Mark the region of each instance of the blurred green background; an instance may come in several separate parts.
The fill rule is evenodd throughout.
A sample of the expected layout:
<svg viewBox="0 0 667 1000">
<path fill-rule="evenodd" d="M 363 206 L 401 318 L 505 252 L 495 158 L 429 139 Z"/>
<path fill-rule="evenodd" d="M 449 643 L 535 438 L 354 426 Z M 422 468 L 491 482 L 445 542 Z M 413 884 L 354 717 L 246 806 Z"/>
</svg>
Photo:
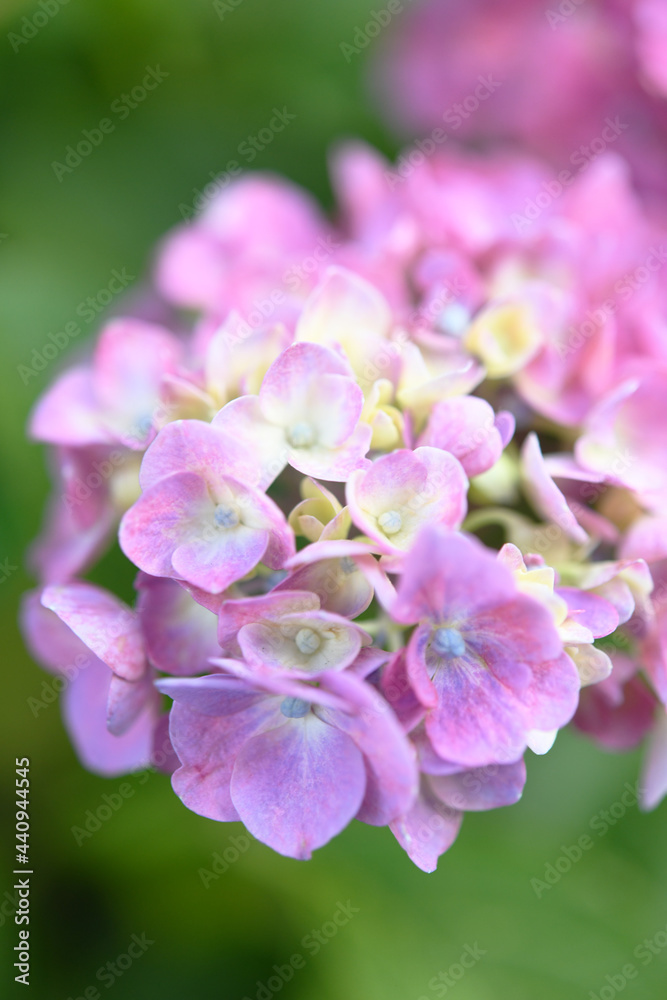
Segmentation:
<svg viewBox="0 0 667 1000">
<path fill-rule="evenodd" d="M 0 730 L 3 826 L 0 879 L 1 995 L 20 995 L 11 966 L 17 931 L 11 917 L 14 757 L 30 756 L 32 784 L 32 996 L 56 1000 L 113 992 L 115 998 L 264 998 L 280 983 L 260 989 L 297 952 L 306 962 L 278 992 L 290 1000 L 416 1000 L 454 994 L 457 1000 L 561 1000 L 609 993 L 622 967 L 632 962 L 639 974 L 622 988 L 636 999 L 665 997 L 667 947 L 645 964 L 632 952 L 667 927 L 666 806 L 644 817 L 633 806 L 602 836 L 590 821 L 619 801 L 626 782 L 636 782 L 639 756 L 611 757 L 567 732 L 547 758 L 531 758 L 526 794 L 516 808 L 466 817 L 459 841 L 430 877 L 415 869 L 387 831 L 354 824 L 308 864 L 284 859 L 255 843 L 216 878 L 201 877 L 242 831 L 196 817 L 171 793 L 167 777 L 128 778 L 134 793 L 95 834 L 78 846 L 71 830 L 123 783 L 84 773 L 72 753 L 55 704 L 33 715 L 27 699 L 39 696 L 45 676 L 26 656 L 14 622 L 19 594 L 32 584 L 23 568 L 24 548 L 37 530 L 48 486 L 43 451 L 23 440 L 27 413 L 56 370 L 54 366 L 23 385 L 17 369 L 48 336 L 75 317 L 77 304 L 106 286 L 113 268 L 141 276 L 157 239 L 180 219 L 179 208 L 235 155 L 239 143 L 265 125 L 275 106 L 287 106 L 297 119 L 259 155 L 253 167 L 281 171 L 331 204 L 325 158 L 334 138 L 361 135 L 392 154 L 397 151 L 364 96 L 364 54 L 345 60 L 340 49 L 375 8 L 360 0 L 286 0 L 214 5 L 206 0 L 69 0 L 19 48 L 10 40 L 42 9 L 37 2 L 5 1 L 0 16 L 2 151 L 0 158 L 0 317 L 3 389 L 0 395 L 2 469 L 0 559 L 15 567 L 2 585 L 3 689 Z M 59 182 L 50 165 L 108 114 L 111 102 L 140 82 L 148 66 L 159 66 L 169 77 L 74 170 Z M 595 845 L 540 897 L 531 884 L 586 832 Z M 132 934 L 154 942 L 119 978 L 96 979 L 96 971 L 127 951 Z M 303 938 L 332 920 L 340 901 L 359 911 L 314 954 Z M 437 978 L 457 963 L 466 945 L 485 953 L 460 981 Z M 130 578 L 119 559 L 106 559 L 99 579 L 126 592 Z"/>
</svg>

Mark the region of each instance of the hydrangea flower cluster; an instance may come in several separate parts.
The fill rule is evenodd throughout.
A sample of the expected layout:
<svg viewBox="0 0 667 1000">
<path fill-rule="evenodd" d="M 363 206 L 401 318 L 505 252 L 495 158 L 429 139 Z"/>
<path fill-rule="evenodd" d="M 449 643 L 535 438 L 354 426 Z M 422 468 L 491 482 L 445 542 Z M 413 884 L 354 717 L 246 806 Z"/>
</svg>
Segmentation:
<svg viewBox="0 0 667 1000">
<path fill-rule="evenodd" d="M 625 164 L 612 154 L 601 157 L 529 227 L 512 223 L 527 193 L 553 178 L 550 168 L 522 157 L 481 158 L 443 152 L 425 159 L 396 185 L 394 167 L 363 145 L 339 149 L 332 164 L 341 215 L 334 226 L 301 191 L 275 177 L 249 174 L 211 200 L 199 218 L 170 234 L 157 253 L 155 294 L 181 312 L 169 327 L 126 315 L 103 326 L 91 358 L 59 375 L 32 412 L 31 437 L 50 444 L 57 487 L 31 558 L 41 586 L 25 598 L 22 626 L 37 661 L 66 680 L 64 719 L 82 763 L 103 775 L 117 775 L 158 759 L 186 807 L 215 821 L 242 821 L 253 836 L 285 855 L 304 860 L 354 820 L 389 828 L 413 861 L 428 872 L 453 842 L 466 812 L 511 805 L 523 794 L 526 750 L 544 754 L 570 721 L 610 750 L 626 749 L 649 737 L 642 802 L 653 807 L 667 791 L 667 334 L 666 286 L 654 277 L 665 262 L 664 231 L 633 190 Z M 134 608 L 84 577 L 115 538 L 138 573 Z"/>
</svg>

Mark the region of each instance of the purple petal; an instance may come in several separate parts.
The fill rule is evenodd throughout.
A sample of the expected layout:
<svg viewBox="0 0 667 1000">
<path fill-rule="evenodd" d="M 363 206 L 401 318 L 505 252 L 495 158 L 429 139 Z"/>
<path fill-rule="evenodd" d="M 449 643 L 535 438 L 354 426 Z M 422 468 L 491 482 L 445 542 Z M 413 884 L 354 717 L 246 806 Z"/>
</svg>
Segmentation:
<svg viewBox="0 0 667 1000">
<path fill-rule="evenodd" d="M 148 657 L 159 670 L 179 676 L 187 676 L 199 673 L 208 668 L 209 657 L 220 655 L 220 648 L 217 638 L 217 620 L 216 615 L 195 601 L 191 595 L 175 581 L 140 574 L 137 585 L 139 593 L 137 608 L 145 640 Z"/>
<path fill-rule="evenodd" d="M 526 725 L 523 711 L 515 695 L 472 655 L 466 653 L 436 671 L 433 681 L 438 694 L 438 705 L 426 715 L 426 731 L 438 755 L 445 759 L 469 767 L 476 767 L 498 762 L 507 762 L 517 759 L 526 747 Z"/>
<path fill-rule="evenodd" d="M 420 794 L 416 802 L 408 813 L 390 824 L 390 829 L 400 844 L 417 867 L 426 872 L 432 872 L 436 870 L 438 858 L 452 846 L 458 834 L 464 814 L 447 806 L 432 792 L 428 777 L 423 777 Z"/>
<path fill-rule="evenodd" d="M 371 687 L 353 673 L 325 674 L 321 682 L 325 688 L 346 699 L 357 708 L 355 712 L 334 711 L 317 709 L 318 716 L 349 736 L 363 754 L 368 776 L 364 800 L 356 818 L 372 825 L 385 825 L 410 809 L 416 797 L 418 788 L 418 775 L 414 749 L 404 734 L 401 726 L 388 703 Z"/>
<path fill-rule="evenodd" d="M 108 667 L 99 660 L 92 658 L 70 683 L 63 696 L 63 713 L 65 724 L 80 760 L 91 771 L 107 776 L 115 776 L 150 766 L 154 733 L 159 711 L 156 701 L 151 700 L 123 735 L 114 737 L 107 729 L 107 707 L 110 683 L 113 676 Z"/>
<path fill-rule="evenodd" d="M 511 573 L 496 560 L 495 556 L 475 539 L 434 526 L 423 528 L 405 561 L 405 568 L 400 580 L 396 602 L 392 610 L 392 616 L 402 623 L 411 624 L 424 619 L 439 621 L 447 619 L 468 618 L 480 609 L 504 603 L 514 596 L 516 589 Z"/>
<path fill-rule="evenodd" d="M 220 821 L 233 821 L 240 819 L 230 795 L 230 783 L 235 761 L 242 746 L 275 715 L 279 703 L 273 698 L 260 697 L 241 711 L 234 711 L 230 714 L 217 716 L 203 715 L 187 706 L 184 702 L 177 701 L 172 708 L 170 718 L 170 737 L 182 766 L 172 775 L 172 787 L 187 807 L 200 815 Z"/>
<path fill-rule="evenodd" d="M 130 728 L 147 706 L 157 706 L 156 693 L 150 677 L 145 677 L 135 681 L 128 681 L 118 676 L 113 675 L 110 682 L 107 704 L 107 727 L 110 733 L 116 736 L 121 736 Z"/>
<path fill-rule="evenodd" d="M 266 698 L 265 693 L 257 690 L 244 679 L 219 673 L 195 678 L 161 678 L 155 682 L 156 688 L 177 702 L 200 714 L 212 717 L 228 716 L 243 712 Z"/>
<path fill-rule="evenodd" d="M 299 859 L 309 859 L 313 850 L 323 845 L 343 829 L 358 812 L 364 796 L 366 777 L 362 754 L 347 735 L 321 721 L 311 713 L 300 719 L 286 719 L 283 725 L 257 735 L 245 742 L 235 761 L 231 783 L 232 800 L 241 818 L 252 835 L 278 852 Z"/>
<path fill-rule="evenodd" d="M 501 674 L 501 663 L 533 663 L 557 657 L 562 650 L 562 645 L 549 610 L 538 601 L 530 596 L 519 594 L 509 601 L 490 609 L 481 611 L 459 626 L 463 638 L 490 668 Z"/>
<path fill-rule="evenodd" d="M 219 667 L 228 674 L 244 682 L 255 690 L 284 697 L 294 698 L 326 708 L 346 710 L 349 706 L 345 700 L 319 686 L 315 687 L 311 685 L 311 676 L 308 672 L 293 670 L 289 672 L 269 670 L 260 665 L 246 663 L 242 661 L 225 658 L 212 660 L 213 667 Z M 164 679 L 157 683 L 161 690 L 166 686 L 177 682 L 168 679 Z"/>
<path fill-rule="evenodd" d="M 514 804 L 521 798 L 526 779 L 526 768 L 523 758 L 511 764 L 492 764 L 450 775 L 430 776 L 430 784 L 436 796 L 448 806 L 465 811 L 473 811 L 486 810 Z"/>
<path fill-rule="evenodd" d="M 417 698 L 411 685 L 407 670 L 406 650 L 399 650 L 390 660 L 382 675 L 381 686 L 382 693 L 391 706 L 406 732 L 411 731 L 424 716 L 424 707 Z"/>
<path fill-rule="evenodd" d="M 500 411 L 495 415 L 494 425 L 500 436 L 503 449 L 509 444 L 513 437 L 516 427 L 516 420 L 513 414 L 507 411 Z"/>
</svg>

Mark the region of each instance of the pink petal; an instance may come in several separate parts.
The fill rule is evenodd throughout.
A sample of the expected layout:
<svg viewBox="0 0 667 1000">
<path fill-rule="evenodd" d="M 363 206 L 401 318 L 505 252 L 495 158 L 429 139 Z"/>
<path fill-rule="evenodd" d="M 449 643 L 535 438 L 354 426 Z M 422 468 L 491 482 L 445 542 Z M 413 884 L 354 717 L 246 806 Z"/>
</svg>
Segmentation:
<svg viewBox="0 0 667 1000">
<path fill-rule="evenodd" d="M 111 320 L 104 328 L 96 346 L 93 375 L 95 395 L 107 423 L 116 438 L 123 441 L 129 448 L 142 449 L 154 428 L 164 419 L 160 404 L 160 383 L 165 374 L 176 373 L 182 354 L 182 348 L 178 340 L 168 331 L 162 327 L 132 318 Z"/>
<path fill-rule="evenodd" d="M 267 419 L 278 426 L 288 426 L 294 418 L 295 412 L 302 410 L 316 398 L 316 389 L 322 379 L 328 376 L 351 376 L 351 369 L 342 356 L 326 347 L 313 343 L 298 343 L 287 348 L 271 366 L 264 379 L 260 392 L 261 409 Z"/>
<path fill-rule="evenodd" d="M 177 420 L 166 425 L 159 433 L 146 452 L 141 465 L 140 480 L 142 489 L 146 490 L 161 480 L 171 475 L 189 472 L 215 482 L 222 475 L 229 475 L 251 485 L 258 483 L 260 479 L 260 468 L 258 462 L 243 444 L 238 442 L 217 426 L 198 420 Z"/>
<path fill-rule="evenodd" d="M 660 709 L 654 729 L 651 735 L 642 769 L 640 785 L 640 803 L 643 810 L 651 810 L 656 808 L 667 794 L 667 716 L 664 711 Z"/>
<path fill-rule="evenodd" d="M 296 333 L 297 340 L 329 345 L 342 344 L 349 339 L 351 331 L 362 340 L 370 336 L 383 337 L 389 333 L 392 317 L 386 302 L 376 288 L 350 271 L 332 266 L 327 271 L 322 281 L 308 299 L 303 309 Z"/>
<path fill-rule="evenodd" d="M 620 699 L 616 701 L 613 690 L 609 686 L 613 681 L 617 663 L 614 659 L 614 670 L 609 678 L 582 691 L 579 706 L 573 721 L 576 728 L 592 737 L 603 748 L 613 751 L 626 751 L 638 746 L 653 726 L 656 715 L 657 701 L 641 678 L 632 676 L 620 689 Z"/>
<path fill-rule="evenodd" d="M 280 568 L 294 551 L 294 537 L 279 509 L 267 497 L 229 477 L 221 476 L 210 488 L 204 480 L 190 472 L 163 479 L 147 490 L 123 518 L 120 530 L 121 547 L 141 569 L 153 576 L 175 576 L 212 592 L 219 592 L 248 573 L 263 557 L 271 568 Z M 216 510 L 215 502 L 223 500 L 238 508 L 240 522 L 228 529 L 218 528 L 215 518 Z"/>
<path fill-rule="evenodd" d="M 268 532 L 241 525 L 232 532 L 215 539 L 194 536 L 186 539 L 174 549 L 171 560 L 175 577 L 188 581 L 214 593 L 219 593 L 254 569 L 262 559 L 266 551 L 268 539 Z"/>
<path fill-rule="evenodd" d="M 306 475 L 332 482 L 345 482 L 353 471 L 369 467 L 369 462 L 364 457 L 370 446 L 372 435 L 372 428 L 365 424 L 359 424 L 344 444 L 339 447 L 314 446 L 309 448 L 296 449 L 289 451 L 289 461 L 292 467 Z"/>
<path fill-rule="evenodd" d="M 349 557 L 322 559 L 316 562 L 304 565 L 291 572 L 273 591 L 290 590 L 310 591 L 318 598 L 322 609 L 350 618 L 355 618 L 369 606 L 373 597 L 373 588 L 357 564 Z"/>
<path fill-rule="evenodd" d="M 537 512 L 547 520 L 559 526 L 568 537 L 579 544 L 586 544 L 588 537 L 568 505 L 565 497 L 553 481 L 547 469 L 541 451 L 536 433 L 532 432 L 526 438 L 521 453 L 525 488 Z"/>
<path fill-rule="evenodd" d="M 622 559 L 642 558 L 649 563 L 667 558 L 667 515 L 646 515 L 637 519 L 629 528 L 620 548 L 619 554 Z"/>
<path fill-rule="evenodd" d="M 476 476 L 490 469 L 499 458 L 504 446 L 503 438 L 495 423 L 497 419 L 492 407 L 483 399 L 472 396 L 455 396 L 436 403 L 431 412 L 427 427 L 419 440 L 419 444 L 443 449 L 455 456 L 460 462 L 468 476 Z M 512 438 L 513 422 L 510 414 L 504 414 L 500 425 L 506 438 Z"/>
<path fill-rule="evenodd" d="M 126 555 L 143 571 L 153 576 L 173 576 L 172 555 L 176 548 L 201 531 L 209 520 L 213 526 L 213 503 L 205 483 L 200 477 L 190 473 L 183 473 L 160 481 L 145 491 L 139 499 L 126 513 L 121 522 L 119 533 L 119 542 Z"/>
<path fill-rule="evenodd" d="M 458 460 L 448 453 L 437 448 L 421 447 L 413 451 L 400 449 L 377 459 L 369 469 L 351 474 L 347 484 L 346 495 L 351 515 L 355 523 L 365 534 L 374 539 L 385 552 L 400 552 L 411 547 L 419 530 L 427 524 L 441 524 L 449 528 L 459 527 L 466 513 L 468 480 Z"/>
<path fill-rule="evenodd" d="M 319 608 L 319 601 L 315 594 L 293 588 L 281 590 L 276 589 L 268 594 L 249 598 L 226 600 L 220 605 L 218 623 L 218 640 L 225 656 L 235 655 L 239 650 L 236 638 L 240 629 L 244 626 L 264 620 L 273 622 L 278 621 L 285 615 L 314 611 Z"/>
<path fill-rule="evenodd" d="M 618 627 L 619 621 L 618 611 L 610 602 L 595 594 L 572 587 L 558 587 L 555 592 L 566 601 L 570 613 L 576 622 L 588 628 L 596 638 L 603 637 L 611 634 Z"/>
<path fill-rule="evenodd" d="M 38 401 L 30 419 L 30 435 L 37 440 L 52 443 L 80 447 L 93 444 L 110 443 L 115 440 L 114 435 L 101 421 L 99 405 L 95 397 L 91 373 L 88 368 L 76 367 L 64 372 Z"/>
<path fill-rule="evenodd" d="M 72 583 L 61 585 L 52 585 L 44 589 L 41 599 L 43 606 L 52 610 L 114 673 L 128 681 L 136 680 L 145 673 L 146 663 L 143 639 L 138 618 L 129 607 L 109 593 L 91 584 L 83 583 Z"/>
<path fill-rule="evenodd" d="M 380 686 L 383 695 L 387 700 L 406 732 L 410 732 L 422 719 L 424 715 L 424 708 L 417 698 L 413 690 L 408 673 L 405 650 L 400 650 L 394 654 L 383 672 Z"/>
<path fill-rule="evenodd" d="M 363 629 L 344 618 L 325 611 L 318 610 L 309 612 L 284 615 L 276 623 L 258 622 L 243 625 L 238 634 L 238 641 L 245 661 L 276 669 L 300 669 L 312 674 L 325 670 L 341 670 L 353 663 L 363 645 L 370 644 L 371 638 Z M 299 636 L 306 632 L 314 636 L 319 645 L 311 652 L 299 648 Z"/>
<path fill-rule="evenodd" d="M 22 595 L 20 614 L 20 622 L 23 638 L 32 657 L 45 669 L 56 674 L 62 674 L 71 678 L 96 658 L 88 646 L 53 612 L 41 604 L 41 591 L 33 590 Z"/>
<path fill-rule="evenodd" d="M 106 549 L 114 532 L 117 516 L 110 503 L 89 526 L 82 526 L 64 504 L 61 495 L 54 495 L 50 501 L 42 531 L 30 548 L 28 557 L 30 567 L 43 583 L 65 582 L 86 570 Z"/>
<path fill-rule="evenodd" d="M 531 665 L 532 676 L 530 685 L 520 696 L 528 729 L 550 730 L 563 727 L 572 719 L 577 707 L 581 682 L 575 665 L 566 653 L 562 653 L 559 657 L 536 664 Z M 596 649 L 584 646 L 584 649 Z"/>
<path fill-rule="evenodd" d="M 230 281 L 229 268 L 226 259 L 220 255 L 218 240 L 211 234 L 194 225 L 174 231 L 163 243 L 156 267 L 156 280 L 158 287 L 167 300 L 186 307 L 194 308 L 207 307 L 215 310 L 225 298 Z"/>
<path fill-rule="evenodd" d="M 259 469 L 259 478 L 257 484 L 260 488 L 267 488 L 283 470 L 288 461 L 289 453 L 283 427 L 268 420 L 263 413 L 259 396 L 241 396 L 227 403 L 214 418 L 211 426 L 225 433 L 226 438 L 232 437 L 242 449 L 256 462 Z"/>
</svg>

